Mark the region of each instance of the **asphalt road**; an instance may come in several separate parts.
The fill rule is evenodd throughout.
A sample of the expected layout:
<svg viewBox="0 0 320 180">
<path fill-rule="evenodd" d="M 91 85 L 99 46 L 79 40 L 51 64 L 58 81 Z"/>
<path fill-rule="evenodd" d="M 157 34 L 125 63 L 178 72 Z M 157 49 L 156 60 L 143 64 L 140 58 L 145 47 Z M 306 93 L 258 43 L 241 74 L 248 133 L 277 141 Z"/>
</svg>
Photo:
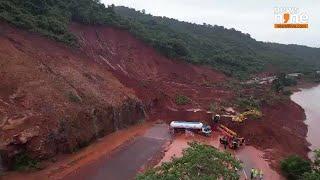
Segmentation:
<svg viewBox="0 0 320 180">
<path fill-rule="evenodd" d="M 146 132 L 143 136 L 136 137 L 134 140 L 126 144 L 119 148 L 115 152 L 108 156 L 107 155 L 96 161 L 90 164 L 85 165 L 76 171 L 73 172 L 64 178 L 66 180 L 74 179 L 77 180 L 123 180 L 134 179 L 134 178 L 143 165 L 147 163 L 152 157 L 163 150 L 165 144 L 170 138 L 169 130 L 167 125 L 161 124 L 157 124 Z"/>
</svg>

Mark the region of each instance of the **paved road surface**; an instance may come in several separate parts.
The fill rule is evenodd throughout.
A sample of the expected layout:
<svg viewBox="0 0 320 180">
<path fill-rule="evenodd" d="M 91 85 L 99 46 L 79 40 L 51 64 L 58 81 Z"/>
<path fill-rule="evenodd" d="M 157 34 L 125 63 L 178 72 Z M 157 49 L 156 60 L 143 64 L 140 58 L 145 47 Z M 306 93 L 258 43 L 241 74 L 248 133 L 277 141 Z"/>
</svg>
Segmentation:
<svg viewBox="0 0 320 180">
<path fill-rule="evenodd" d="M 154 155 L 162 151 L 164 145 L 170 138 L 170 136 L 167 125 L 157 124 L 149 130 L 142 136 L 137 137 L 133 141 L 126 144 L 121 147 L 116 151 L 108 157 L 106 156 L 93 163 L 84 166 L 64 178 L 66 180 L 74 179 L 79 180 L 122 180 L 133 179 L 142 166 L 148 162 Z"/>
</svg>

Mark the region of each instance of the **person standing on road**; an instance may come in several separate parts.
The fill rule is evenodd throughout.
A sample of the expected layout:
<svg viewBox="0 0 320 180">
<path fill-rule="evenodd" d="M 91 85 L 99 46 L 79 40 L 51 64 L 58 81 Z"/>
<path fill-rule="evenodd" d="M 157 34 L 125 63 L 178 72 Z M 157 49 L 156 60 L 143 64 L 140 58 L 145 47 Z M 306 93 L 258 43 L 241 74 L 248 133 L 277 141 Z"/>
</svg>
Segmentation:
<svg viewBox="0 0 320 180">
<path fill-rule="evenodd" d="M 259 175 L 259 179 L 262 180 L 263 180 L 263 172 L 260 168 Z"/>
<path fill-rule="evenodd" d="M 251 180 L 253 179 L 254 175 L 254 168 L 252 168 L 251 171 L 250 176 Z"/>
<path fill-rule="evenodd" d="M 254 168 L 253 177 L 253 179 L 256 179 L 257 178 L 259 174 L 259 170 Z"/>
</svg>

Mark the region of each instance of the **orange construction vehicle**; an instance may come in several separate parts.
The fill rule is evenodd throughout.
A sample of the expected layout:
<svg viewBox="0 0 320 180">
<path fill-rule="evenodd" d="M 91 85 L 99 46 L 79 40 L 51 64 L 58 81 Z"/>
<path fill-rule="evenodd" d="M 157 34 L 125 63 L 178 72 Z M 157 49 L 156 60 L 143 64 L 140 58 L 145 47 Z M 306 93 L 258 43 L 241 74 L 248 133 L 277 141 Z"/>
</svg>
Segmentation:
<svg viewBox="0 0 320 180">
<path fill-rule="evenodd" d="M 224 137 L 220 138 L 220 143 L 224 145 L 225 149 L 226 149 L 227 146 L 232 149 L 236 149 L 243 145 L 245 141 L 246 140 L 242 137 L 238 137 L 237 133 L 236 133 L 225 126 L 223 125 L 219 125 L 218 128 L 223 134 L 223 136 Z"/>
</svg>

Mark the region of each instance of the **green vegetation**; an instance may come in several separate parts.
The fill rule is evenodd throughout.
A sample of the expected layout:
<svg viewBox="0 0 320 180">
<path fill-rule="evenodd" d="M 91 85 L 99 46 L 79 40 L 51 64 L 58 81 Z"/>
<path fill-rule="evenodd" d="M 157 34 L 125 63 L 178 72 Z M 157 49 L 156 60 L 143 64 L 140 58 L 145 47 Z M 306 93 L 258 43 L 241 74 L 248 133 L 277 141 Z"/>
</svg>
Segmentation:
<svg viewBox="0 0 320 180">
<path fill-rule="evenodd" d="M 265 93 L 260 97 L 261 99 L 261 103 L 269 105 L 273 105 L 279 102 L 286 100 L 288 97 L 289 96 L 284 96 L 275 92 L 272 90 L 267 90 L 269 91 L 265 91 Z"/>
<path fill-rule="evenodd" d="M 0 3 L 0 18 L 12 24 L 25 29 L 40 33 L 50 38 L 72 45 L 77 45 L 77 38 L 69 31 L 68 27 L 71 21 L 87 24 L 100 24 L 120 26 L 120 17 L 116 16 L 111 6 L 106 8 L 104 5 L 97 0 L 26 0 L 2 0 Z"/>
<path fill-rule="evenodd" d="M 276 79 L 272 82 L 272 87 L 276 92 L 280 92 L 284 91 L 284 87 L 293 86 L 297 85 L 297 81 L 293 78 L 287 77 L 285 73 L 282 73 L 278 75 Z M 287 92 L 287 93 L 285 91 L 285 94 L 287 94 L 291 95 Z"/>
<path fill-rule="evenodd" d="M 216 112 L 218 109 L 218 104 L 215 102 L 211 102 L 213 103 L 210 103 L 209 111 L 214 112 Z"/>
<path fill-rule="evenodd" d="M 309 72 L 305 74 L 304 74 L 303 78 L 304 76 L 304 80 L 308 81 L 314 83 L 312 82 L 319 83 L 320 83 L 320 71 L 316 71 L 318 72 Z"/>
<path fill-rule="evenodd" d="M 241 169 L 241 165 L 239 161 L 235 160 L 229 153 L 225 152 L 221 152 L 213 147 L 196 143 L 191 143 L 189 148 L 185 149 L 183 153 L 183 157 L 179 158 L 174 158 L 170 163 L 164 163 L 160 166 L 149 170 L 143 174 L 138 175 L 137 178 L 139 180 L 158 180 L 181 179 L 227 179 L 231 180 L 235 179 L 239 179 L 239 175 L 237 172 Z"/>
<path fill-rule="evenodd" d="M 228 75 L 240 78 L 248 78 L 251 74 L 260 72 L 271 66 L 273 70 L 287 72 L 314 72 L 320 69 L 320 62 L 318 59 L 320 52 L 319 48 L 310 48 L 305 46 L 291 45 L 285 45 L 273 43 L 265 43 L 257 41 L 250 36 L 234 29 L 227 29 L 221 26 L 205 24 L 201 25 L 179 21 L 174 19 L 163 17 L 156 17 L 148 14 L 124 7 L 116 7 L 112 5 L 107 7 L 98 0 L 2 0 L 0 3 L 0 19 L 4 20 L 16 26 L 35 32 L 42 34 L 48 37 L 68 44 L 74 46 L 78 45 L 76 36 L 67 28 L 71 22 L 77 22 L 85 24 L 113 26 L 130 31 L 133 35 L 149 44 L 168 57 L 180 59 L 197 64 L 206 64 Z"/>
<path fill-rule="evenodd" d="M 31 158 L 26 154 L 25 153 L 21 153 L 21 154 L 15 156 L 14 159 L 13 169 L 15 170 L 22 171 L 32 170 L 36 169 L 40 169 L 40 165 L 38 161 Z"/>
<path fill-rule="evenodd" d="M 74 93 L 70 91 L 68 94 L 68 97 L 71 102 L 76 103 L 80 103 L 81 102 L 81 98 L 77 95 Z"/>
<path fill-rule="evenodd" d="M 178 105 L 186 105 L 190 103 L 191 101 L 189 98 L 183 95 L 179 95 L 181 94 L 175 96 L 175 103 Z"/>
<path fill-rule="evenodd" d="M 294 155 L 292 155 L 282 161 L 281 162 L 281 169 L 288 179 L 297 180 L 301 178 L 304 173 L 312 171 L 311 170 L 311 165 L 309 161 L 305 160 L 298 156 Z"/>
<path fill-rule="evenodd" d="M 285 176 L 289 179 L 296 180 L 300 179 L 305 180 L 316 180 L 320 179 L 320 150 L 315 150 L 314 153 L 314 160 L 311 162 L 305 160 L 298 156 L 290 156 L 282 161 L 281 164 L 281 169 Z"/>
<path fill-rule="evenodd" d="M 259 99 L 254 98 L 256 97 L 250 96 L 248 97 L 240 97 L 236 99 L 236 103 L 235 103 L 238 107 L 239 108 L 243 110 L 260 109 L 261 104 Z"/>
<path fill-rule="evenodd" d="M 320 63 L 318 59 L 320 55 L 320 49 L 316 48 L 310 48 L 305 46 L 291 45 L 285 45 L 274 43 L 265 43 L 257 41 L 250 36 L 234 29 L 227 29 L 221 26 L 206 24 L 201 25 L 179 21 L 171 18 L 154 16 L 124 7 L 115 7 L 115 12 L 125 18 L 130 20 L 131 25 L 130 31 L 139 38 L 152 45 L 157 49 L 170 57 L 184 59 L 191 63 L 202 64 L 207 64 L 227 74 L 242 78 L 247 78 L 250 74 L 260 72 L 270 66 L 276 70 L 286 72 L 309 72 L 320 68 Z"/>
</svg>

